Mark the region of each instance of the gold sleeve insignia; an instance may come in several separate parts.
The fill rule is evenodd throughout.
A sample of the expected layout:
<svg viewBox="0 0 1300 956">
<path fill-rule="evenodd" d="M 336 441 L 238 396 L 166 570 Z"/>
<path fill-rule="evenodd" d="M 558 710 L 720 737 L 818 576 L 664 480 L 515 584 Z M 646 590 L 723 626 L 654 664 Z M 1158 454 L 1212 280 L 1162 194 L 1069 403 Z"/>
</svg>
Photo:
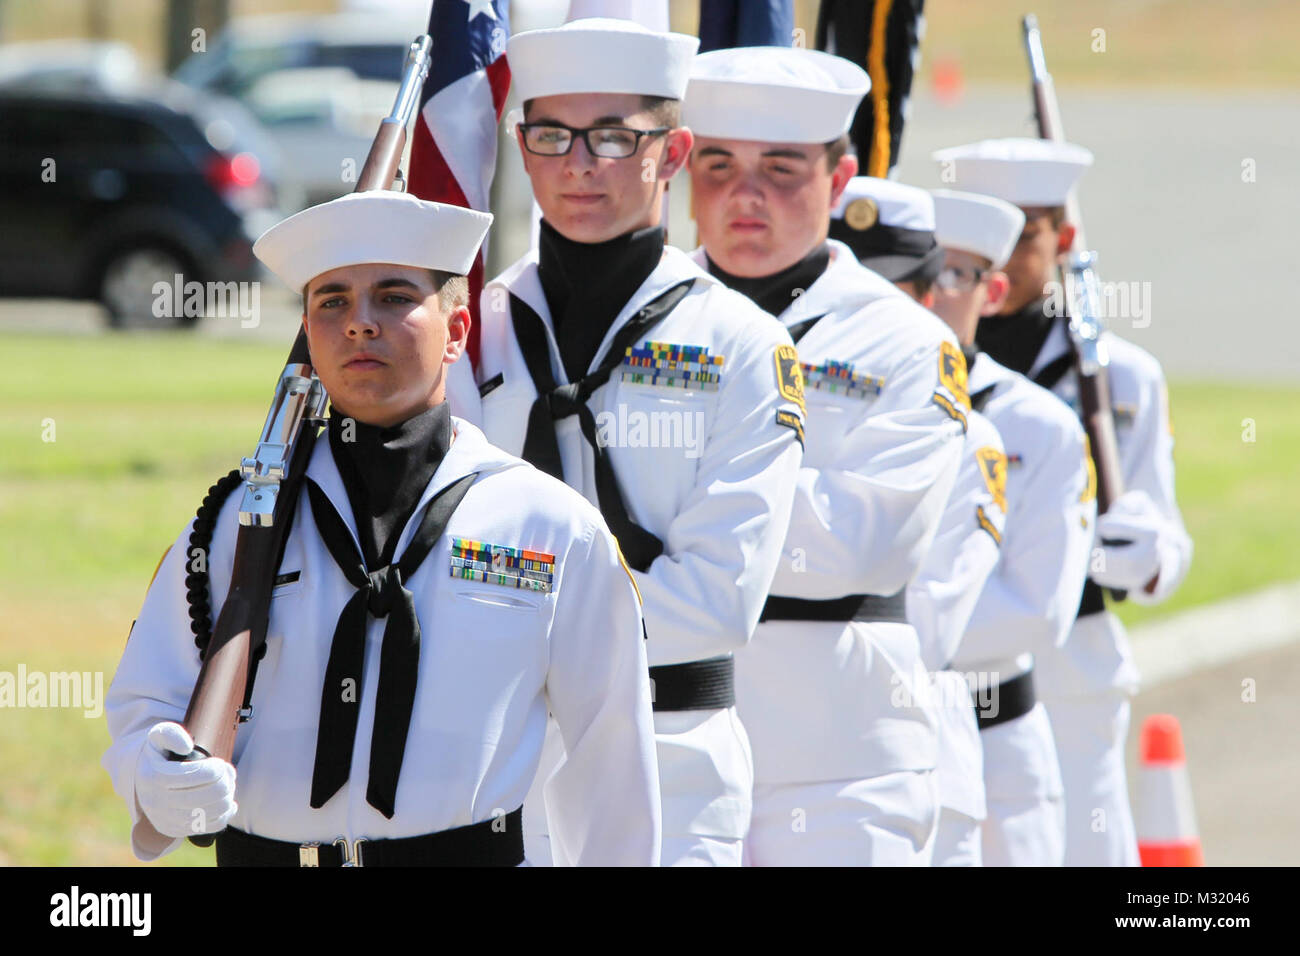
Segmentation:
<svg viewBox="0 0 1300 956">
<path fill-rule="evenodd" d="M 986 486 L 995 503 L 1000 507 L 1005 515 L 1008 511 L 1006 496 L 1007 458 L 1003 452 L 992 446 L 983 446 L 977 450 L 976 455 L 980 470 Z"/>
<path fill-rule="evenodd" d="M 776 413 L 776 423 L 792 429 L 795 432 L 796 438 L 802 448 L 805 446 L 805 439 L 803 423 L 799 416 L 794 413 L 784 409 L 778 409 Z"/>
<path fill-rule="evenodd" d="M 949 390 L 960 405 L 966 410 L 970 411 L 970 400 L 968 388 L 967 368 L 964 355 L 957 347 L 944 340 L 941 344 L 941 351 L 939 361 L 939 376 L 941 384 Z"/>
<path fill-rule="evenodd" d="M 1079 500 L 1082 503 L 1086 503 L 1096 498 L 1097 484 L 1097 477 L 1095 465 L 1091 451 L 1089 438 L 1085 433 L 1084 458 L 1087 474 L 1086 486 Z"/>
<path fill-rule="evenodd" d="M 988 516 L 982 504 L 977 507 L 977 520 L 981 529 L 987 532 L 993 539 L 999 548 L 1002 542 L 1001 535 L 996 526 Z"/>
<path fill-rule="evenodd" d="M 801 413 L 806 413 L 802 373 L 797 352 L 793 345 L 780 345 L 776 347 L 774 358 L 776 370 L 778 391 L 782 397 L 798 405 Z"/>
</svg>

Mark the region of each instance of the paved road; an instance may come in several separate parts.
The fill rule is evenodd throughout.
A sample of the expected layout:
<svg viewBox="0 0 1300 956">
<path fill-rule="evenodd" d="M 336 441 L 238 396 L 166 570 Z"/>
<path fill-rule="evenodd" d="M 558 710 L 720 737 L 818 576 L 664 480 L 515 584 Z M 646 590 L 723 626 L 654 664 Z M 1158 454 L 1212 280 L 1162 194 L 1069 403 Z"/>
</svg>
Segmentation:
<svg viewBox="0 0 1300 956">
<path fill-rule="evenodd" d="M 1294 691 L 1300 684 L 1300 643 L 1294 643 L 1156 686 L 1135 698 L 1129 745 L 1130 790 L 1135 800 L 1139 729 L 1144 718 L 1151 713 L 1173 713 L 1181 722 L 1199 826 L 1207 865 L 1296 865 L 1300 860 L 1300 763 L 1296 728 L 1300 721 L 1300 705 Z M 1254 680 L 1255 703 L 1243 702 L 1243 680 Z"/>
<path fill-rule="evenodd" d="M 1294 383 L 1300 376 L 1300 336 L 1286 291 L 1296 271 L 1292 218 L 1300 208 L 1300 178 L 1294 175 L 1300 139 L 1300 93 L 1093 92 L 1078 95 L 1062 89 L 1059 97 L 1067 136 L 1092 150 L 1097 159 L 1080 184 L 1080 196 L 1089 242 L 1098 252 L 1101 278 L 1150 284 L 1150 325 L 1135 329 L 1131 321 L 1114 323 L 1117 331 L 1156 354 L 1170 375 L 1227 380 L 1264 379 Z M 917 99 L 904 138 L 899 178 L 926 187 L 940 186 L 937 166 L 928 158 L 934 149 L 995 136 L 1034 135 L 1027 90 L 986 91 L 969 94 L 960 105 L 944 108 L 925 96 Z M 1242 182 L 1244 160 L 1254 160 L 1255 182 Z"/>
</svg>

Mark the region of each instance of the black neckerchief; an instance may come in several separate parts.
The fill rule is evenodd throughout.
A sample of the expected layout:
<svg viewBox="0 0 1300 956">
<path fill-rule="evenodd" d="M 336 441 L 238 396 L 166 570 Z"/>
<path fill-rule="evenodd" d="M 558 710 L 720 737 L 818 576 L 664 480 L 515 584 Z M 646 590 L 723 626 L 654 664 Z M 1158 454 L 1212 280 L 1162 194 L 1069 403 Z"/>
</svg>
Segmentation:
<svg viewBox="0 0 1300 956">
<path fill-rule="evenodd" d="M 661 261 L 666 235 L 662 227 L 654 226 L 630 232 L 601 243 L 582 243 L 567 239 L 542 219 L 540 225 L 538 274 L 551 314 L 557 342 L 568 380 L 576 381 L 585 375 L 614 319 Z"/>
<path fill-rule="evenodd" d="M 399 537 L 452 441 L 449 405 L 445 401 L 389 429 L 349 419 L 332 408 L 328 423 L 329 444 L 352 507 L 365 565 L 372 570 L 390 565 Z"/>
<path fill-rule="evenodd" d="M 962 352 L 966 362 L 968 374 L 968 376 L 981 350 L 977 342 L 962 346 Z"/>
<path fill-rule="evenodd" d="M 1028 374 L 1057 318 L 1046 314 L 1047 297 L 1031 302 L 1019 311 L 1010 315 L 989 316 L 980 320 L 976 332 L 976 342 L 980 350 L 988 353 L 995 361 L 1017 372 Z"/>
<path fill-rule="evenodd" d="M 748 297 L 761 308 L 775 316 L 779 316 L 799 295 L 807 291 L 826 270 L 830 261 L 830 248 L 826 243 L 822 243 L 805 257 L 786 269 L 768 276 L 753 278 L 735 276 L 723 270 L 706 255 L 708 271 L 730 288 Z"/>
</svg>

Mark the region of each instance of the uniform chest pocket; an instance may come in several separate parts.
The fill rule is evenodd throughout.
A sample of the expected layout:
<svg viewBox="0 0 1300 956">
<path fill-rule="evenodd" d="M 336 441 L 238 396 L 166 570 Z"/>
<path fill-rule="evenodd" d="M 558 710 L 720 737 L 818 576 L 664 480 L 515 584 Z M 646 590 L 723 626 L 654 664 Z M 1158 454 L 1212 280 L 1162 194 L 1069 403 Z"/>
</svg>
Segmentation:
<svg viewBox="0 0 1300 956">
<path fill-rule="evenodd" d="M 453 591 L 458 603 L 462 603 L 471 609 L 499 610 L 530 615 L 540 614 L 543 602 L 543 598 L 525 596 L 528 592 L 522 594 L 512 593 L 512 589 L 501 586 L 490 585 L 479 587 L 460 585 Z"/>
<path fill-rule="evenodd" d="M 806 396 L 805 449 L 804 465 L 814 467 L 827 464 L 835 460 L 843 447 L 844 440 L 849 431 L 858 425 L 869 413 L 871 402 L 867 400 L 826 395 L 809 392 Z"/>
<path fill-rule="evenodd" d="M 622 382 L 613 396 L 614 401 L 596 414 L 597 435 L 603 446 L 625 450 L 646 450 L 637 453 L 661 457 L 664 450 L 677 450 L 690 460 L 699 459 L 716 415 L 718 392 L 642 383 Z"/>
</svg>

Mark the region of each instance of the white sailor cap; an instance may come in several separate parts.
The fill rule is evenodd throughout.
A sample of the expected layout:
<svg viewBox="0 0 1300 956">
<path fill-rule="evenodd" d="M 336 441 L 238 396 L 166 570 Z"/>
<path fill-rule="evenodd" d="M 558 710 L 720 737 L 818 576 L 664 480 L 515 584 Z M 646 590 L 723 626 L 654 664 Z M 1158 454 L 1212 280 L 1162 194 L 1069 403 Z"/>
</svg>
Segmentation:
<svg viewBox="0 0 1300 956">
<path fill-rule="evenodd" d="M 253 252 L 265 265 L 295 291 L 301 291 L 312 278 L 338 267 L 369 263 L 389 263 L 467 275 L 494 216 L 462 207 L 421 200 L 407 194 L 380 189 L 354 193 L 301 211 L 268 230 L 254 243 Z"/>
<path fill-rule="evenodd" d="M 1093 161 L 1093 154 L 1085 148 L 1071 143 L 1025 138 L 1004 138 L 987 140 L 940 150 L 933 153 L 932 158 L 942 164 L 953 164 L 943 180 L 965 191 L 987 194 L 1022 207 L 1053 207 L 1065 205 L 1071 190 Z"/>
<path fill-rule="evenodd" d="M 514 89 L 524 101 L 551 95 L 591 93 L 637 94 L 681 100 L 685 94 L 692 60 L 700 41 L 686 34 L 655 32 L 629 20 L 606 18 L 582 18 L 555 28 L 522 32 L 509 38 L 507 52 Z"/>
<path fill-rule="evenodd" d="M 936 237 L 940 245 L 946 249 L 955 249 L 981 256 L 990 261 L 992 269 L 1000 269 L 1006 264 L 1024 227 L 1025 215 L 1017 206 L 990 196 L 941 189 L 932 192 L 936 222 Z"/>
<path fill-rule="evenodd" d="M 770 47 L 744 47 L 711 51 L 695 58 L 683 108 L 683 121 L 697 136 L 766 142 L 823 143 L 833 141 L 848 131 L 859 103 L 871 86 L 867 73 L 851 61 L 825 52 L 798 48 Z"/>
<path fill-rule="evenodd" d="M 935 239 L 935 211 L 932 197 L 926 190 L 881 178 L 860 176 L 850 179 L 838 204 L 831 214 L 830 237 L 848 245 L 863 264 L 891 281 L 933 280 L 942 268 L 943 254 Z"/>
</svg>

